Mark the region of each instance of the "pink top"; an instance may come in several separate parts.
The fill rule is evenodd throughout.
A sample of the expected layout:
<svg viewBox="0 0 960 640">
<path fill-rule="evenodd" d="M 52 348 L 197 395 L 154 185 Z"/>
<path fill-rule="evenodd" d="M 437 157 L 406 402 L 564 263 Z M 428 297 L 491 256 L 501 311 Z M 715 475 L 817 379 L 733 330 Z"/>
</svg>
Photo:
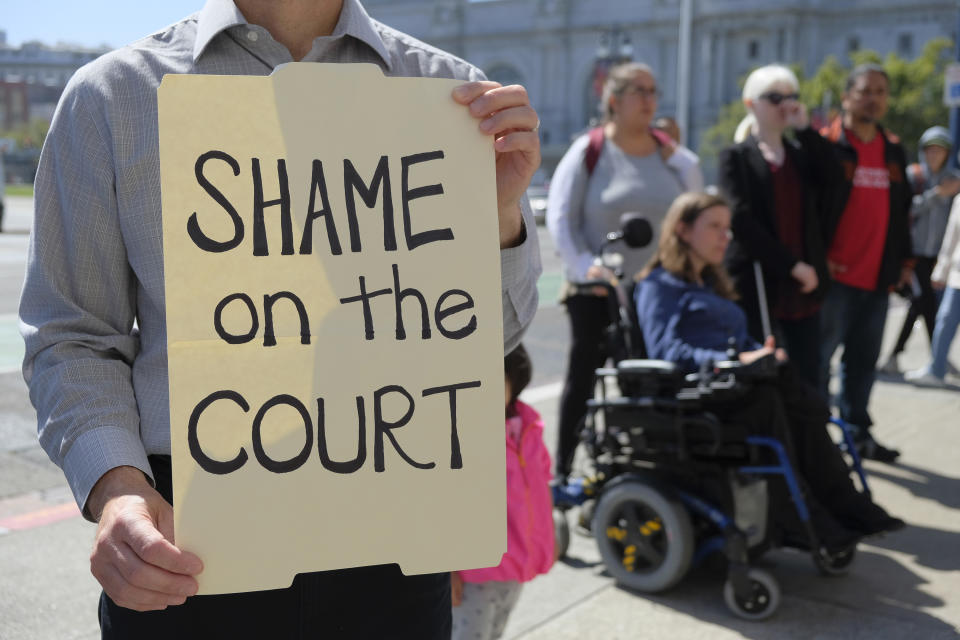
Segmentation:
<svg viewBox="0 0 960 640">
<path fill-rule="evenodd" d="M 539 414 L 531 407 L 517 400 L 516 407 L 518 415 L 506 420 L 506 444 L 508 549 L 497 567 L 460 571 L 464 582 L 510 581 L 526 582 L 549 570 L 554 560 L 554 535 L 550 489 L 551 469 L 550 457 L 543 440 L 543 424 Z"/>
</svg>

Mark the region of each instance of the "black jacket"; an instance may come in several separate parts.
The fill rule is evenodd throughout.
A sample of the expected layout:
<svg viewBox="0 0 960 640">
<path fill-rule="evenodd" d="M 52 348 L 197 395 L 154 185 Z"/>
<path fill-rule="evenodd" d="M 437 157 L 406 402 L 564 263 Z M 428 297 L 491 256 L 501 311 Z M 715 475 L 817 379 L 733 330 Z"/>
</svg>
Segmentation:
<svg viewBox="0 0 960 640">
<path fill-rule="evenodd" d="M 884 141 L 884 156 L 889 175 L 889 199 L 890 207 L 886 240 L 877 281 L 877 291 L 890 290 L 897 284 L 903 267 L 912 267 L 914 262 L 910 225 L 910 210 L 912 202 L 912 190 L 907 178 L 907 166 L 906 153 L 897 137 L 887 132 L 878 125 L 878 130 Z M 839 117 L 830 127 L 820 132 L 831 143 L 838 161 L 841 165 L 841 178 L 837 191 L 838 206 L 835 218 L 827 222 L 827 247 L 829 247 L 853 186 L 853 178 L 858 162 L 857 152 L 847 139 Z"/>
<path fill-rule="evenodd" d="M 771 170 L 758 147 L 757 140 L 751 136 L 746 141 L 724 149 L 719 156 L 719 186 L 731 205 L 733 238 L 727 250 L 725 264 L 741 297 L 739 302 L 746 312 L 751 335 L 762 341 L 759 305 L 753 263 L 759 260 L 763 272 L 768 305 L 775 304 L 780 289 L 785 286 L 796 286 L 790 273 L 797 261 L 781 242 L 778 235 Z M 829 282 L 826 261 L 827 224 L 835 223 L 837 217 L 839 175 L 841 169 L 831 145 L 811 128 L 798 132 L 796 141 L 784 139 L 785 152 L 797 170 L 802 182 L 804 253 L 802 259 L 816 269 L 820 285 L 813 295 L 822 297 Z"/>
</svg>

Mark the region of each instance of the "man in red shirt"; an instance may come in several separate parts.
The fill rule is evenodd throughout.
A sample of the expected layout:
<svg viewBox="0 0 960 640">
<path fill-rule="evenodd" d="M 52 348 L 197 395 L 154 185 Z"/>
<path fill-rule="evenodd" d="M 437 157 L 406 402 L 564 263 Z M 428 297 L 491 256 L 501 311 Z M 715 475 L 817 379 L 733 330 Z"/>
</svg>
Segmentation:
<svg viewBox="0 0 960 640">
<path fill-rule="evenodd" d="M 906 180 L 906 155 L 898 139 L 878 124 L 888 109 L 889 77 L 879 65 L 859 65 L 848 77 L 843 103 L 844 115 L 822 134 L 832 141 L 844 170 L 844 177 L 837 190 L 839 218 L 826 221 L 829 268 L 832 282 L 822 309 L 822 344 L 820 382 L 823 392 L 827 393 L 831 359 L 838 346 L 844 345 L 839 374 L 840 386 L 836 399 L 842 418 L 854 426 L 862 456 L 892 463 L 900 452 L 878 444 L 868 431 L 873 422 L 867 410 L 886 319 L 889 291 L 911 281 L 913 262 L 909 225 L 911 192 Z"/>
</svg>

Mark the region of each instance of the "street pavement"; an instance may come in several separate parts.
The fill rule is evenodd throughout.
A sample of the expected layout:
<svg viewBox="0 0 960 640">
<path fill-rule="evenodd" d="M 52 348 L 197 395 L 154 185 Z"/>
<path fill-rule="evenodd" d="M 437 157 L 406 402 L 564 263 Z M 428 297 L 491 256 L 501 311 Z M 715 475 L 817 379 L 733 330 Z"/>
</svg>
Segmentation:
<svg viewBox="0 0 960 640">
<path fill-rule="evenodd" d="M 882 376 L 875 387 L 871 407 L 879 440 L 903 450 L 899 465 L 866 463 L 876 500 L 911 524 L 905 531 L 863 543 L 848 577 L 821 578 L 807 555 L 776 550 L 758 562 L 776 576 L 784 596 L 779 611 L 766 622 L 752 623 L 736 619 L 726 608 L 722 600 L 723 571 L 710 564 L 693 570 L 677 587 L 658 595 L 639 594 L 618 587 L 604 569 L 592 539 L 574 534 L 568 558 L 525 587 L 503 637 L 522 640 L 670 638 L 675 639 L 777 638 L 927 639 L 960 638 L 960 378 L 951 389 L 920 389 L 904 383 L 899 376 Z M 98 637 L 96 605 L 99 589 L 89 573 L 88 558 L 94 528 L 79 516 L 60 473 L 36 444 L 35 419 L 18 366 L 23 351 L 17 335 L 16 309 L 23 273 L 31 211 L 29 199 L 7 198 L 8 214 L 0 240 L 0 640 L 91 639 Z M 555 439 L 557 399 L 568 341 L 566 319 L 555 302 L 560 280 L 560 266 L 541 228 L 545 272 L 541 284 L 541 309 L 525 341 L 535 362 L 535 377 L 525 398 L 544 415 L 551 450 Z M 906 368 L 922 365 L 928 348 L 925 332 L 917 327 L 901 360 Z M 885 355 L 905 313 L 902 302 L 894 298 L 888 320 Z M 951 356 L 960 365 L 960 342 L 956 340 Z"/>
</svg>

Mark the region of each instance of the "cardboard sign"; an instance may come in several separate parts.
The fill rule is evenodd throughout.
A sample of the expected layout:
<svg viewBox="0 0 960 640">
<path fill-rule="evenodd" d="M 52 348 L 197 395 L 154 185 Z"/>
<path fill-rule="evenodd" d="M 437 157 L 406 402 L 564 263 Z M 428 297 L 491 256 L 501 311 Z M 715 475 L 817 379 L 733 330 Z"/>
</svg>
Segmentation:
<svg viewBox="0 0 960 640">
<path fill-rule="evenodd" d="M 407 574 L 497 565 L 506 549 L 502 328 L 495 170 L 491 139 L 478 132 L 478 122 L 449 96 L 458 80 L 386 77 L 373 65 L 294 63 L 268 77 L 167 75 L 158 91 L 175 529 L 177 546 L 198 554 L 206 566 L 199 578 L 201 595 L 288 587 L 296 573 L 394 562 Z"/>
</svg>

